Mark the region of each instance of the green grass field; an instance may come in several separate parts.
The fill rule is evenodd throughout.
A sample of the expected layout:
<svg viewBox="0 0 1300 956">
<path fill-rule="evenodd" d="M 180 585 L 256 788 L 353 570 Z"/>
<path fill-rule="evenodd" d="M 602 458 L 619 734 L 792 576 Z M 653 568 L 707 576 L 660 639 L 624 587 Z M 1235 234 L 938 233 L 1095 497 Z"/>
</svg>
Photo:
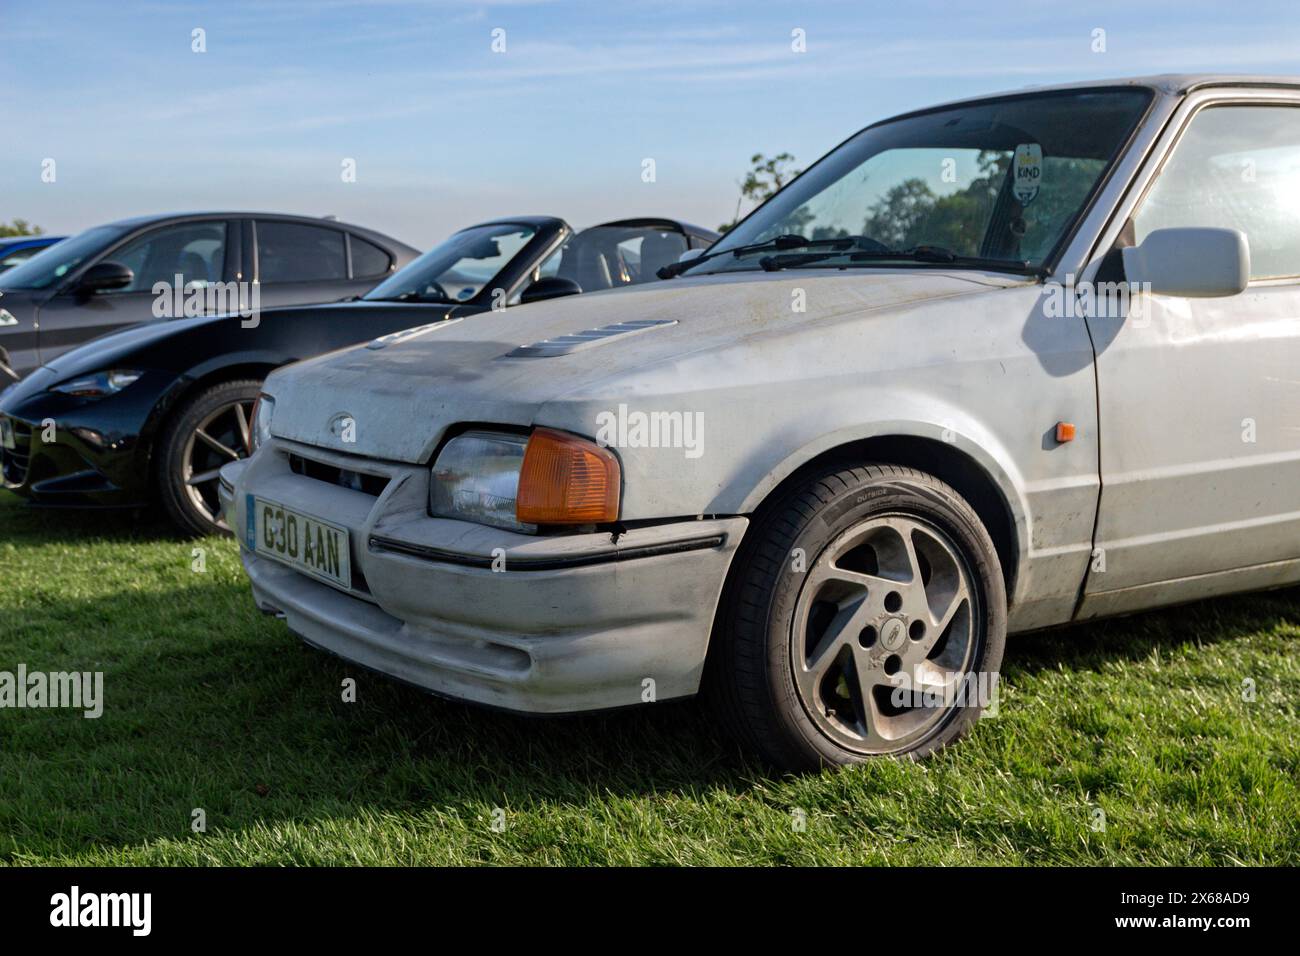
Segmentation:
<svg viewBox="0 0 1300 956">
<path fill-rule="evenodd" d="M 1000 710 L 960 746 L 923 764 L 890 761 L 804 778 L 773 779 L 716 733 L 706 711 L 691 701 L 587 718 L 529 720 L 439 701 L 304 647 L 279 623 L 254 611 L 230 540 L 206 540 L 206 573 L 191 570 L 193 543 L 174 540 L 163 524 L 110 515 L 31 513 L 0 493 L 0 671 L 104 671 L 105 712 L 97 721 L 68 710 L 0 710 L 0 861 L 16 864 L 1300 864 L 1300 589 L 1221 600 L 1010 641 Z M 359 700 L 343 703 L 340 683 L 357 678 Z M 207 832 L 191 832 L 193 809 L 206 813 Z M 1242 699 L 1245 680 L 1254 681 L 1254 701 Z"/>
</svg>

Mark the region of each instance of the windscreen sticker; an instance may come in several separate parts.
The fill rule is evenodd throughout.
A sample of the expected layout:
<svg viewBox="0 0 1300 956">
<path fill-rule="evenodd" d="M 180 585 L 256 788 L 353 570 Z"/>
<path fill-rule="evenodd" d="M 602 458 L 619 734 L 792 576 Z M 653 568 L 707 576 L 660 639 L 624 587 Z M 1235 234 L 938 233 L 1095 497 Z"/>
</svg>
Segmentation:
<svg viewBox="0 0 1300 956">
<path fill-rule="evenodd" d="M 1013 193 L 1022 206 L 1027 206 L 1037 196 L 1041 183 L 1043 163 L 1042 148 L 1039 143 L 1027 143 L 1016 146 L 1013 161 Z"/>
</svg>

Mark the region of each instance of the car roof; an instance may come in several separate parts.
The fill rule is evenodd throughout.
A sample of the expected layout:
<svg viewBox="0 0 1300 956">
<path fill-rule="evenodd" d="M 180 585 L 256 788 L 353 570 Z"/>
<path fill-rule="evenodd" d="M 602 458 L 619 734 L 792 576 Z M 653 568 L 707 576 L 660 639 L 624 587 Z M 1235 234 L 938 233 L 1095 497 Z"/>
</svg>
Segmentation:
<svg viewBox="0 0 1300 956">
<path fill-rule="evenodd" d="M 551 216 L 528 215 L 503 217 L 476 223 L 456 231 L 458 232 L 485 226 L 498 225 L 525 225 L 537 228 L 559 225 L 566 225 L 565 220 Z"/>
<path fill-rule="evenodd" d="M 1199 74 L 1162 74 L 1078 81 L 1056 84 L 1035 85 L 962 98 L 890 117 L 894 119 L 944 109 L 958 105 L 1015 96 L 1062 91 L 1116 88 L 1141 88 L 1153 90 L 1159 95 L 1177 97 L 1202 88 L 1215 87 L 1287 88 L 1300 90 L 1300 77 L 1279 75 L 1222 74 L 1203 73 Z"/>
<path fill-rule="evenodd" d="M 680 220 L 663 217 L 636 217 L 599 223 L 585 228 L 657 228 L 673 231 L 678 231 L 696 235 L 718 237 L 720 234 L 710 229 Z"/>
<path fill-rule="evenodd" d="M 706 236 L 719 234 L 710 229 L 680 220 L 664 217 L 636 217 L 597 223 L 590 226 L 576 228 L 574 231 L 583 231 L 588 228 L 606 227 L 621 228 L 661 228 Z M 527 225 L 539 228 L 548 226 L 567 225 L 566 221 L 558 217 L 525 215 L 501 218 L 478 223 L 465 227 L 459 231 L 493 225 Z"/>
<path fill-rule="evenodd" d="M 125 218 L 102 224 L 112 227 L 129 230 L 157 223 L 216 218 L 272 220 L 288 221 L 341 228 L 359 235 L 379 239 L 386 243 L 417 251 L 406 244 L 388 235 L 366 227 L 324 216 L 316 217 L 274 212 L 213 210 L 161 213 Z"/>
<path fill-rule="evenodd" d="M 52 244 L 63 240 L 67 236 L 59 235 L 39 234 L 41 235 L 0 236 L 0 246 L 34 244 Z"/>
<path fill-rule="evenodd" d="M 112 221 L 104 225 L 129 226 L 136 226 L 162 221 L 220 217 L 229 218 L 278 219 L 317 223 L 323 222 L 353 228 L 359 228 L 327 216 L 316 217 L 292 214 L 263 211 L 197 210 L 195 211 L 177 211 L 128 217 Z"/>
</svg>

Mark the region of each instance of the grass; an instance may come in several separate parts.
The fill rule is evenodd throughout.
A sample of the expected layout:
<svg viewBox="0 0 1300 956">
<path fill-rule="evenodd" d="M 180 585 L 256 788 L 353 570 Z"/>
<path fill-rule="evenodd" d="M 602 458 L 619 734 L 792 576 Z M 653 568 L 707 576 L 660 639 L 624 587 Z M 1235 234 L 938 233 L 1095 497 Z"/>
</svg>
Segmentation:
<svg viewBox="0 0 1300 956">
<path fill-rule="evenodd" d="M 0 670 L 103 670 L 106 708 L 98 721 L 67 710 L 0 710 L 0 862 L 15 864 L 1291 864 L 1300 862 L 1300 588 L 1239 597 L 1010 640 L 1000 710 L 960 746 L 922 764 L 890 761 L 802 778 L 772 778 L 716 733 L 706 711 L 691 701 L 586 718 L 529 720 L 435 700 L 302 646 L 281 623 L 254 612 L 232 541 L 204 540 L 206 573 L 191 570 L 193 543 L 177 541 L 158 521 L 121 515 L 36 513 L 0 493 Z M 341 682 L 356 677 L 358 702 L 342 702 Z M 193 809 L 205 811 L 207 832 L 191 832 Z M 1242 699 L 1245 679 L 1254 681 L 1255 700 Z"/>
</svg>

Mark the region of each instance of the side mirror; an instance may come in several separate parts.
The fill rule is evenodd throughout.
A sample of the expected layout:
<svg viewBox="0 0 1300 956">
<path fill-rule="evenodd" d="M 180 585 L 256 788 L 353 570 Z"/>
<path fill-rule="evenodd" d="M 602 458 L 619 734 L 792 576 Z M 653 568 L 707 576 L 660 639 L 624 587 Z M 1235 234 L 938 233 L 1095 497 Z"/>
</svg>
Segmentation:
<svg viewBox="0 0 1300 956">
<path fill-rule="evenodd" d="M 134 273 L 130 268 L 120 263 L 105 260 L 92 266 L 79 278 L 76 290 L 79 294 L 90 294 L 123 288 L 131 284 L 134 279 Z"/>
<path fill-rule="evenodd" d="M 1241 230 L 1204 227 L 1162 228 L 1151 232 L 1141 244 L 1123 249 L 1122 256 L 1125 278 L 1129 284 L 1147 285 L 1152 293 L 1185 297 L 1223 297 L 1239 294 L 1247 288 L 1250 276 L 1250 258 L 1247 238 Z"/>
<path fill-rule="evenodd" d="M 521 294 L 521 304 L 539 301 L 582 293 L 582 287 L 574 280 L 557 276 L 553 276 L 540 279 L 528 286 Z"/>
</svg>

